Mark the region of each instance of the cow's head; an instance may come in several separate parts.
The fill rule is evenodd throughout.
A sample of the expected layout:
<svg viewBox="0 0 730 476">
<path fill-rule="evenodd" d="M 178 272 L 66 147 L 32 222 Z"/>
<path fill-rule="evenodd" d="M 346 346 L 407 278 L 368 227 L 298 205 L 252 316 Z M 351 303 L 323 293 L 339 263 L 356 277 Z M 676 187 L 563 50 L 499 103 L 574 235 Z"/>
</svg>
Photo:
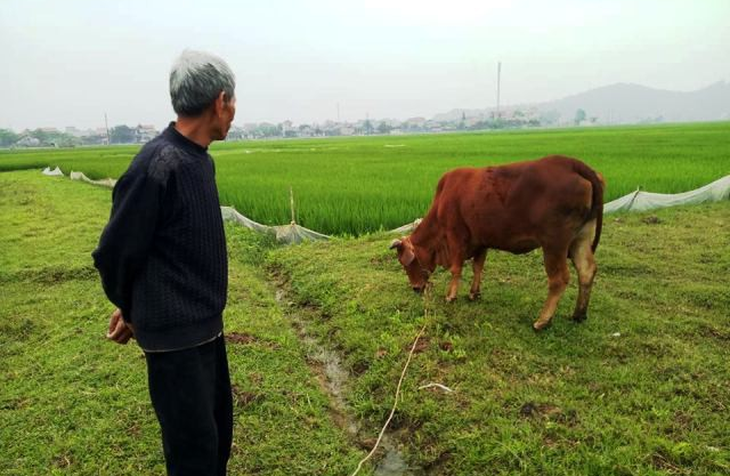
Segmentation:
<svg viewBox="0 0 730 476">
<path fill-rule="evenodd" d="M 407 273 L 412 289 L 418 293 L 422 292 L 425 288 L 428 282 L 429 277 L 434 267 L 425 262 L 423 250 L 413 245 L 409 237 L 404 237 L 406 238 L 393 240 L 389 249 L 396 249 L 399 261 Z"/>
</svg>

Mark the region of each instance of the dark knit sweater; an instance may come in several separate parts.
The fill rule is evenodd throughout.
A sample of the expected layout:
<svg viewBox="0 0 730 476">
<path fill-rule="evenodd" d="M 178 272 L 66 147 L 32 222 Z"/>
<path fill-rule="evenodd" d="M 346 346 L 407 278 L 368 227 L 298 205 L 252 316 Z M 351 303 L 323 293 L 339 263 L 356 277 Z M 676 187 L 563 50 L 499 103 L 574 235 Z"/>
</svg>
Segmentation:
<svg viewBox="0 0 730 476">
<path fill-rule="evenodd" d="M 99 246 L 92 254 L 108 299 L 121 309 L 125 320 L 133 324 L 138 343 L 144 350 L 155 351 L 187 348 L 211 339 L 222 331 L 222 313 L 226 302 L 227 280 L 227 258 L 225 237 L 216 184 L 214 164 L 206 149 L 183 136 L 171 125 L 142 148 L 114 187 L 111 217 L 101 236 Z"/>
</svg>

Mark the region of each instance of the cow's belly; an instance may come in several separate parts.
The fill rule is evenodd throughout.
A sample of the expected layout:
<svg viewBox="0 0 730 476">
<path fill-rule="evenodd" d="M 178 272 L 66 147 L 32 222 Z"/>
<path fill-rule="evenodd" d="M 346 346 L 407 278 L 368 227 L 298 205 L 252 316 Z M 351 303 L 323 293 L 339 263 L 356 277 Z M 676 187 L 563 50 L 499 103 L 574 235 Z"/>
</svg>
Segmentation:
<svg viewBox="0 0 730 476">
<path fill-rule="evenodd" d="M 516 254 L 521 254 L 529 252 L 541 246 L 539 242 L 531 231 L 525 227 L 515 224 L 509 227 L 503 227 L 493 226 L 494 223 L 503 223 L 505 222 L 493 218 L 482 221 L 479 225 L 471 229 L 471 235 L 473 244 L 482 247 L 510 252 Z"/>
<path fill-rule="evenodd" d="M 509 252 L 515 254 L 522 254 L 527 253 L 536 249 L 540 247 L 539 243 L 535 241 L 531 240 L 521 240 L 508 243 L 504 244 L 500 243 L 490 247 L 496 249 Z"/>
</svg>

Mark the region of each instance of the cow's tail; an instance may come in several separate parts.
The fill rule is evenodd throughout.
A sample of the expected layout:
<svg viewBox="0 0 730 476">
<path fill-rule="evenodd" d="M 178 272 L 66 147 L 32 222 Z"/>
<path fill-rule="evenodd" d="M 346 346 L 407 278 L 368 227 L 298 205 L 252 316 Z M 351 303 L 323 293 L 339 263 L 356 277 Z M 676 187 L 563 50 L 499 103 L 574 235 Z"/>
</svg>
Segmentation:
<svg viewBox="0 0 730 476">
<path fill-rule="evenodd" d="M 592 186 L 592 204 L 587 221 L 596 219 L 596 227 L 594 239 L 591 247 L 593 252 L 595 252 L 599 243 L 602 229 L 603 207 L 604 206 L 603 197 L 605 186 L 605 181 L 602 175 L 581 162 L 575 160 L 574 165 L 574 170 L 582 177 L 590 182 Z"/>
</svg>

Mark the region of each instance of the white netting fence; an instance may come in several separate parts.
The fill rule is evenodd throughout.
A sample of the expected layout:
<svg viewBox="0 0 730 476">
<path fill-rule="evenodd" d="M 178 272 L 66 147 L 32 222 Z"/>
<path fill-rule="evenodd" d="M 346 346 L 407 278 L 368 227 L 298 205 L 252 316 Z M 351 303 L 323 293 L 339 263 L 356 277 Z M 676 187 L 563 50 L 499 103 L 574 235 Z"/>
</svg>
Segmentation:
<svg viewBox="0 0 730 476">
<path fill-rule="evenodd" d="M 639 190 L 612 201 L 604 205 L 604 214 L 608 214 L 621 211 L 645 211 L 682 205 L 697 204 L 727 200 L 730 198 L 730 174 L 709 184 L 695 190 L 677 194 L 665 194 L 646 192 Z"/>
<path fill-rule="evenodd" d="M 56 169 L 51 170 L 50 167 L 46 167 L 42 172 L 44 175 L 49 176 L 64 176 L 63 172 L 61 171 L 59 167 L 54 168 Z"/>
<path fill-rule="evenodd" d="M 604 214 L 609 214 L 617 212 L 646 211 L 682 205 L 697 204 L 722 201 L 730 199 L 730 174 L 707 185 L 692 191 L 676 194 L 663 194 L 647 192 L 638 190 L 605 204 L 604 209 Z M 222 206 L 221 211 L 224 220 L 233 221 L 245 227 L 261 233 L 272 233 L 279 242 L 292 244 L 307 241 L 325 240 L 331 238 L 327 235 L 302 227 L 293 222 L 288 225 L 272 226 L 264 225 L 247 218 L 232 207 Z M 70 179 L 110 188 L 114 187 L 116 180 L 109 178 L 101 180 L 91 180 L 81 172 L 70 171 Z M 413 222 L 389 231 L 395 234 L 405 234 L 411 232 L 422 220 L 418 219 Z M 41 172 L 49 176 L 64 176 L 63 172 L 57 167 L 52 170 L 48 167 Z"/>
</svg>

